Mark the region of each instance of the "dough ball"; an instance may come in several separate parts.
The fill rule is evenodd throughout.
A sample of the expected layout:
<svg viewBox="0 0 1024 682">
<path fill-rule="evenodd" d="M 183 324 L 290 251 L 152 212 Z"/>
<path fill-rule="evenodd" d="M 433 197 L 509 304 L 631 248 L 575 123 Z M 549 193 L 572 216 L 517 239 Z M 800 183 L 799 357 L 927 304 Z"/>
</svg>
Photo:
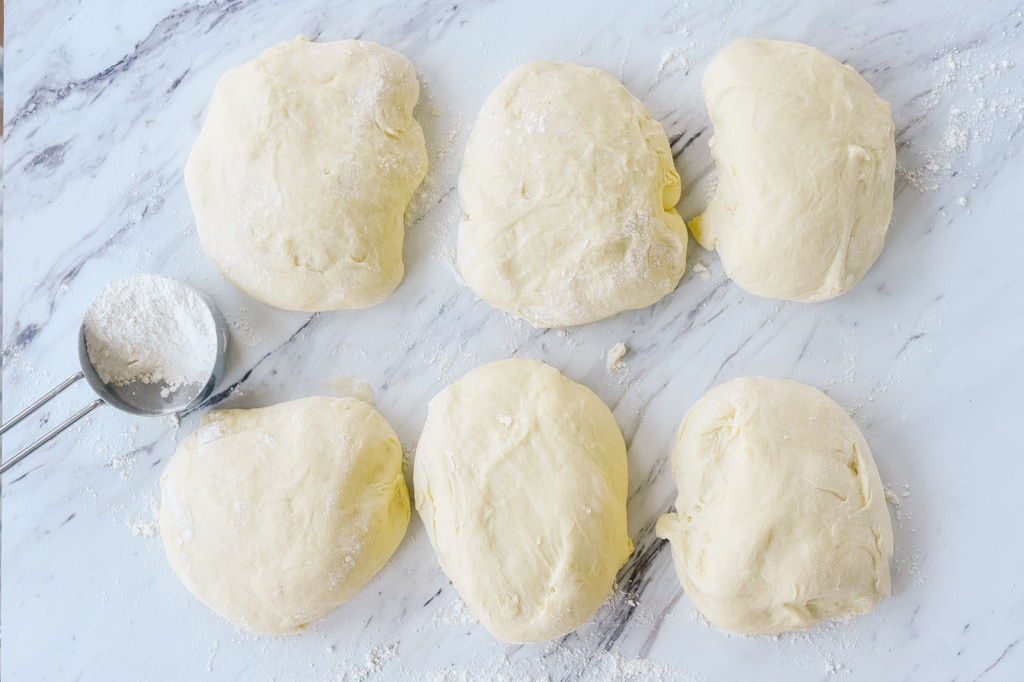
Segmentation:
<svg viewBox="0 0 1024 682">
<path fill-rule="evenodd" d="M 762 378 L 733 379 L 709 392 L 692 407 L 682 422 L 671 464 L 678 489 L 676 512 L 660 517 L 656 535 L 669 540 L 680 581 L 691 600 L 711 624 L 740 633 L 773 633 L 805 628 L 825 619 L 869 612 L 890 590 L 889 562 L 893 551 L 893 534 L 881 480 L 869 449 L 860 431 L 839 405 L 818 390 L 793 381 Z"/>
<path fill-rule="evenodd" d="M 271 48 L 255 59 L 228 71 L 216 85 L 208 114 L 185 167 L 185 178 L 203 248 L 219 272 L 250 296 L 280 308 L 308 311 L 364 308 L 379 303 L 392 293 L 403 277 L 404 212 L 413 193 L 425 176 L 427 163 L 423 132 L 412 114 L 420 91 L 412 63 L 401 55 L 370 42 L 350 40 L 317 44 L 303 37 Z"/>
<path fill-rule="evenodd" d="M 541 327 L 562 327 L 583 324 L 652 304 L 674 289 L 685 270 L 686 227 L 674 208 L 680 197 L 680 182 L 664 130 L 617 80 L 601 70 L 571 64 L 537 61 L 514 70 L 485 101 L 468 141 L 458 187 L 463 216 L 458 235 L 457 264 L 464 281 L 483 301 Z"/>
<path fill-rule="evenodd" d="M 591 390 L 570 380 L 548 365 L 532 360 L 512 359 L 479 366 L 432 399 L 414 463 L 415 502 L 442 567 L 471 611 L 496 638 L 511 642 L 537 642 L 560 637 L 585 623 L 611 594 L 615 575 L 633 550 L 626 526 L 627 478 L 626 448 L 617 423 L 609 410 Z"/>
<path fill-rule="evenodd" d="M 351 398 L 312 397 L 257 409 L 216 410 L 204 415 L 200 427 L 184 439 L 161 478 L 160 529 L 169 563 L 188 589 L 198 598 L 240 628 L 268 634 L 294 632 L 351 598 L 378 572 L 399 545 L 409 520 L 409 498 L 402 472 L 402 450 L 395 433 L 379 413 L 365 403 Z"/>
<path fill-rule="evenodd" d="M 892 214 L 895 171 L 895 129 L 889 106 L 854 69 L 809 46 L 793 42 L 743 39 L 732 43 L 712 60 L 701 83 L 714 131 L 710 144 L 718 175 L 717 191 L 703 214 L 691 221 L 690 228 L 702 247 L 719 252 L 726 273 L 745 290 L 760 296 L 798 301 L 821 301 L 840 295 L 857 284 L 880 255 Z"/>
</svg>

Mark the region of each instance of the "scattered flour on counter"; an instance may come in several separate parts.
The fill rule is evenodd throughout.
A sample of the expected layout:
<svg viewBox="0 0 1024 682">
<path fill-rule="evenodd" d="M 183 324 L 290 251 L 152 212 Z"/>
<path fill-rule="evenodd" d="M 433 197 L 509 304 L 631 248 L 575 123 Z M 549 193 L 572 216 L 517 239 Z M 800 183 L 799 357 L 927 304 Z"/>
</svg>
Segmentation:
<svg viewBox="0 0 1024 682">
<path fill-rule="evenodd" d="M 553 680 L 551 670 L 566 672 L 568 679 L 599 680 L 603 682 L 663 682 L 702 679 L 692 673 L 645 658 L 630 658 L 608 651 L 552 645 L 544 650 L 520 649 L 521 656 L 499 655 L 480 656 L 459 666 L 450 666 L 434 670 L 401 669 L 402 679 L 430 682 L 451 682 L 482 679 L 495 680 Z"/>
<path fill-rule="evenodd" d="M 134 477 L 134 471 L 137 458 L 137 454 L 134 450 L 114 455 L 109 462 L 115 470 L 119 472 L 120 476 L 123 481 L 131 481 Z"/>
<path fill-rule="evenodd" d="M 850 672 L 843 664 L 835 661 L 831 657 L 825 658 L 824 667 L 824 672 L 833 675 L 841 673 L 846 673 Z"/>
<path fill-rule="evenodd" d="M 892 490 L 886 487 L 884 492 L 886 500 L 891 507 L 900 507 L 900 500 Z"/>
<path fill-rule="evenodd" d="M 560 328 L 556 330 L 556 334 L 566 342 L 568 348 L 572 349 L 581 345 L 581 341 L 577 338 L 567 329 Z"/>
<path fill-rule="evenodd" d="M 136 422 L 123 427 L 113 443 L 99 435 L 92 436 L 94 451 L 101 455 L 109 455 L 109 464 L 119 475 L 122 481 L 132 481 L 135 474 L 135 468 L 139 454 L 137 440 L 140 428 Z"/>
<path fill-rule="evenodd" d="M 664 77 L 687 72 L 692 68 L 693 62 L 687 55 L 706 51 L 703 43 L 694 33 L 693 29 L 685 23 L 683 18 L 677 14 L 675 18 L 676 22 L 672 25 L 670 35 L 672 44 L 663 51 L 654 82 L 660 82 Z"/>
<path fill-rule="evenodd" d="M 692 270 L 701 277 L 702 281 L 707 282 L 711 280 L 711 273 L 708 267 L 704 263 L 700 262 L 696 262 L 693 266 Z"/>
<path fill-rule="evenodd" d="M 128 524 L 134 536 L 154 537 L 159 534 L 159 526 L 157 522 L 148 520 L 136 519 L 129 519 Z"/>
<path fill-rule="evenodd" d="M 379 645 L 366 652 L 366 663 L 367 670 L 373 674 L 378 674 L 382 671 L 382 667 L 391 661 L 396 660 L 398 655 L 398 644 L 389 644 L 387 645 Z"/>
<path fill-rule="evenodd" d="M 373 680 L 401 680 L 411 682 L 472 682 L 476 680 L 535 681 L 565 679 L 598 680 L 613 682 L 696 682 L 707 679 L 680 666 L 669 665 L 644 657 L 631 657 L 578 642 L 568 645 L 554 642 L 525 646 L 506 645 L 496 640 L 481 641 L 478 647 L 463 650 L 458 663 L 423 662 L 425 635 L 412 635 L 403 642 L 370 636 L 368 641 L 338 641 L 319 630 L 321 650 L 326 669 L 315 668 L 312 661 L 302 679 L 331 680 L 335 682 L 369 682 Z M 425 628 L 471 626 L 482 629 L 460 598 L 452 592 L 454 600 L 441 605 L 416 632 L 421 634 Z M 275 639 L 268 647 L 268 638 L 245 632 L 238 632 L 232 636 L 232 642 L 262 648 L 261 655 L 275 660 L 267 668 L 277 671 L 282 660 L 286 660 Z M 293 670 L 286 674 L 269 672 L 267 678 L 292 679 Z M 210 648 L 210 672 L 216 648 Z M 317 634 L 318 628 L 311 628 L 305 636 Z"/>
<path fill-rule="evenodd" d="M 442 345 L 431 351 L 425 347 L 421 353 L 421 357 L 428 365 L 436 370 L 438 379 L 447 384 L 471 369 L 477 364 L 477 353 L 466 349 L 466 343 L 463 339 L 453 349 Z"/>
<path fill-rule="evenodd" d="M 899 508 L 901 505 L 901 498 L 908 498 L 910 493 L 910 487 L 908 484 L 904 484 L 901 488 L 899 494 L 895 491 L 887 487 L 885 489 L 885 496 L 888 503 L 894 508 Z"/>
<path fill-rule="evenodd" d="M 615 344 L 607 351 L 606 358 L 606 367 L 609 373 L 615 373 L 620 372 L 626 369 L 626 365 L 622 360 L 629 350 L 625 344 L 620 342 Z"/>
<path fill-rule="evenodd" d="M 446 383 L 451 381 L 453 377 L 453 361 L 451 356 L 447 353 L 443 347 L 439 347 L 429 356 L 424 353 L 423 358 L 429 365 L 437 370 L 438 378 L 442 381 Z"/>
<path fill-rule="evenodd" d="M 389 643 L 372 646 L 366 650 L 361 658 L 357 655 L 353 658 L 342 658 L 330 666 L 330 679 L 337 682 L 366 682 L 370 680 L 387 679 L 399 679 L 395 676 L 387 674 L 389 667 L 393 667 L 399 652 L 399 643 Z M 332 643 L 325 647 L 328 654 L 344 653 L 344 647 L 340 651 L 337 645 Z"/>
<path fill-rule="evenodd" d="M 677 46 L 671 46 L 664 51 L 660 65 L 657 74 L 656 80 L 659 80 L 665 76 L 678 72 L 686 72 L 690 70 L 692 64 L 689 58 L 685 56 L 682 48 Z"/>
<path fill-rule="evenodd" d="M 462 599 L 456 596 L 454 600 L 435 609 L 430 616 L 417 631 L 421 631 L 425 629 L 435 629 L 440 627 L 451 628 L 456 628 L 474 625 L 478 623 L 477 619 L 467 607 Z"/>
<path fill-rule="evenodd" d="M 907 147 L 915 162 L 911 165 L 897 162 L 897 172 L 909 185 L 921 192 L 939 190 L 942 183 L 956 176 L 978 178 L 968 162 L 968 153 L 974 148 L 1008 141 L 1024 121 L 1024 97 L 1021 93 L 1019 79 L 1014 78 L 1016 63 L 1008 48 L 1001 54 L 986 53 L 984 45 L 961 50 L 955 49 L 939 55 L 935 61 L 931 91 L 912 125 L 931 126 L 945 117 L 945 128 L 936 132 L 919 131 Z M 920 138 L 935 140 L 932 144 L 918 142 Z M 966 196 L 957 200 L 962 206 L 966 205 Z M 899 154 L 904 161 L 907 155 Z"/>
<path fill-rule="evenodd" d="M 894 560 L 894 573 L 893 580 L 895 581 L 899 575 L 905 575 L 910 587 L 917 588 L 925 584 L 924 573 L 920 550 L 915 548 L 901 556 L 897 550 L 897 556 Z"/>
<path fill-rule="evenodd" d="M 268 339 L 267 326 L 258 314 L 249 311 L 247 307 L 241 305 L 226 320 L 234 339 L 244 347 L 253 347 Z"/>
<path fill-rule="evenodd" d="M 147 492 L 141 498 L 137 498 L 145 506 L 145 510 L 130 516 L 126 520 L 127 525 L 134 536 L 153 537 L 159 535 L 159 506 L 157 500 L 152 494 Z"/>
</svg>

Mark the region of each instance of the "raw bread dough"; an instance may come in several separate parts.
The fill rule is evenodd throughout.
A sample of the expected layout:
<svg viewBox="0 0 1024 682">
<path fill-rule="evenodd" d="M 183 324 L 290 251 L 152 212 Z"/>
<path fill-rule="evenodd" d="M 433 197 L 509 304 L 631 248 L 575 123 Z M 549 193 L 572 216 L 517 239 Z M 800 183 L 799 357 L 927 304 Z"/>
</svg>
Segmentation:
<svg viewBox="0 0 1024 682">
<path fill-rule="evenodd" d="M 674 208 L 680 197 L 680 182 L 664 130 L 616 79 L 600 70 L 567 63 L 535 61 L 513 71 L 485 101 L 468 141 L 458 188 L 464 217 L 458 232 L 457 263 L 463 279 L 483 301 L 541 327 L 561 327 L 583 324 L 652 304 L 674 289 L 685 270 L 686 227 Z"/>
<path fill-rule="evenodd" d="M 615 575 L 633 550 L 626 528 L 627 472 L 626 447 L 613 414 L 591 390 L 570 380 L 548 365 L 532 360 L 512 359 L 479 366 L 433 398 L 414 462 L 415 503 L 442 567 L 471 611 L 495 637 L 512 642 L 537 642 L 562 636 L 585 623 L 611 594 Z"/>
<path fill-rule="evenodd" d="M 203 416 L 200 427 L 183 441 L 161 477 L 160 529 L 170 566 L 195 596 L 240 628 L 274 635 L 296 631 L 351 598 L 376 574 L 399 545 L 409 521 L 409 498 L 402 472 L 402 449 L 394 432 L 381 415 L 368 405 L 353 398 L 312 397 L 258 409 L 215 410 Z"/>
<path fill-rule="evenodd" d="M 227 72 L 216 85 L 207 118 L 186 164 L 185 177 L 202 247 L 220 272 L 248 295 L 280 308 L 308 311 L 364 308 L 379 303 L 392 293 L 403 277 L 404 210 L 427 169 L 424 137 L 412 113 L 420 91 L 412 63 L 402 55 L 370 42 L 350 40 L 317 44 L 303 37 L 271 48 L 255 59 Z"/>
<path fill-rule="evenodd" d="M 858 283 L 880 254 L 892 214 L 895 171 L 895 130 L 890 108 L 854 69 L 807 45 L 783 41 L 742 39 L 731 44 L 711 61 L 701 84 L 715 133 L 710 142 L 718 173 L 718 188 L 704 213 L 690 222 L 692 233 L 704 248 L 719 251 L 725 271 L 737 284 L 755 295 L 799 301 L 821 301 L 840 295 Z"/>
<path fill-rule="evenodd" d="M 743 633 L 772 633 L 804 628 L 832 617 L 867 613 L 890 591 L 889 563 L 893 549 L 893 533 L 879 473 L 862 434 L 844 410 L 821 391 L 790 380 L 742 377 L 711 390 L 694 405 L 683 420 L 673 454 L 673 472 L 679 492 L 675 511 L 658 520 L 656 534 L 671 541 L 672 553 L 682 586 L 698 609 L 715 626 Z"/>
</svg>

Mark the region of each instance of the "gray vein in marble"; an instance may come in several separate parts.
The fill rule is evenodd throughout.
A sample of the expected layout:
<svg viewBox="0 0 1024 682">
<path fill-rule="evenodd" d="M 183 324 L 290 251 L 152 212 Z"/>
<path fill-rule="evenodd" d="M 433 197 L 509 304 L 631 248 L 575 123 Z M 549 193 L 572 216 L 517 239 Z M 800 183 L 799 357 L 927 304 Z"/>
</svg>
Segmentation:
<svg viewBox="0 0 1024 682">
<path fill-rule="evenodd" d="M 982 671 L 975 679 L 975 681 L 980 680 L 1002 663 L 1011 650 L 1022 640 L 1019 637 L 1018 638 L 1009 643 L 1007 646 L 994 662 Z"/>
<path fill-rule="evenodd" d="M 673 159 L 679 159 L 683 153 L 707 131 L 708 127 L 706 126 L 699 129 L 698 131 L 687 136 L 683 134 L 678 134 L 671 140 L 670 145 L 673 151 Z M 678 144 L 685 136 L 685 140 L 680 147 Z M 676 149 L 677 145 L 680 148 Z"/>
<path fill-rule="evenodd" d="M 241 372 L 241 377 L 226 387 L 216 392 L 199 405 L 185 412 L 181 416 L 186 416 L 194 413 L 203 412 L 217 405 L 233 395 L 249 379 L 253 372 L 267 361 L 276 356 L 288 348 L 307 331 L 311 330 L 317 321 L 322 317 L 320 313 L 314 313 L 294 332 L 282 343 L 266 353 L 253 364 Z"/>
<path fill-rule="evenodd" d="M 74 92 L 95 93 L 115 83 L 118 77 L 128 72 L 136 61 L 147 56 L 165 44 L 186 19 L 208 16 L 216 11 L 216 17 L 207 30 L 212 29 L 229 14 L 245 6 L 238 0 L 226 3 L 222 2 L 188 5 L 168 15 L 153 28 L 151 32 L 135 45 L 134 50 L 103 70 L 90 76 L 60 84 L 39 84 L 6 123 L 5 135 L 10 135 L 23 121 L 40 116 Z"/>
<path fill-rule="evenodd" d="M 763 319 L 757 327 L 738 343 L 738 344 L 721 362 L 718 368 L 715 372 L 710 382 L 711 385 L 717 384 L 719 378 L 733 359 L 746 349 L 747 345 L 764 329 L 768 322 L 768 319 Z"/>
<path fill-rule="evenodd" d="M 56 265 L 32 288 L 35 295 L 32 300 L 47 300 L 47 314 L 44 319 L 27 324 L 23 328 L 21 316 L 16 316 L 11 326 L 5 326 L 5 336 L 11 340 L 3 346 L 3 360 L 9 360 L 14 353 L 25 350 L 35 337 L 39 330 L 54 312 L 56 307 L 56 300 L 46 294 L 65 286 L 70 287 L 90 260 L 105 252 L 128 235 L 136 223 L 129 221 L 91 250 L 85 250 L 84 254 L 67 266 L 61 267 Z M 89 243 L 100 228 L 85 233 L 77 243 L 72 246 L 72 252 Z M 154 201 L 154 206 L 158 211 L 164 201 L 158 197 Z M 148 202 L 144 207 L 140 217 L 144 217 L 151 210 Z"/>
<path fill-rule="evenodd" d="M 619 577 L 623 597 L 616 600 L 614 615 L 611 619 L 611 625 L 603 632 L 598 641 L 598 646 L 609 652 L 630 624 L 645 590 L 651 582 L 650 571 L 653 562 L 667 545 L 666 541 L 656 537 L 652 531 L 656 520 L 641 530 L 641 538 L 637 543 L 634 553 L 620 572 Z"/>
</svg>

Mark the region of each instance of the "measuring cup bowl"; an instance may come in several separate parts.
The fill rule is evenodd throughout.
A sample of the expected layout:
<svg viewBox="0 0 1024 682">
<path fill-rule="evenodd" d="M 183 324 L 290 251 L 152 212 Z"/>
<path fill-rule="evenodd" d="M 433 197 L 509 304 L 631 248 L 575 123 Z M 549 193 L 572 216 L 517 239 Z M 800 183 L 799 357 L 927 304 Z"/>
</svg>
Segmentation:
<svg viewBox="0 0 1024 682">
<path fill-rule="evenodd" d="M 104 383 L 89 357 L 84 323 L 80 328 L 78 342 L 79 360 L 84 377 L 92 389 L 105 403 L 131 414 L 145 416 L 161 416 L 185 412 L 199 405 L 212 394 L 213 390 L 223 377 L 227 343 L 227 325 L 213 302 L 203 293 L 193 289 L 203 302 L 212 318 L 216 336 L 216 351 L 213 365 L 205 383 L 192 383 L 183 385 L 174 390 L 166 383 L 161 381 L 149 383 L 138 381 L 122 384 Z"/>
</svg>

